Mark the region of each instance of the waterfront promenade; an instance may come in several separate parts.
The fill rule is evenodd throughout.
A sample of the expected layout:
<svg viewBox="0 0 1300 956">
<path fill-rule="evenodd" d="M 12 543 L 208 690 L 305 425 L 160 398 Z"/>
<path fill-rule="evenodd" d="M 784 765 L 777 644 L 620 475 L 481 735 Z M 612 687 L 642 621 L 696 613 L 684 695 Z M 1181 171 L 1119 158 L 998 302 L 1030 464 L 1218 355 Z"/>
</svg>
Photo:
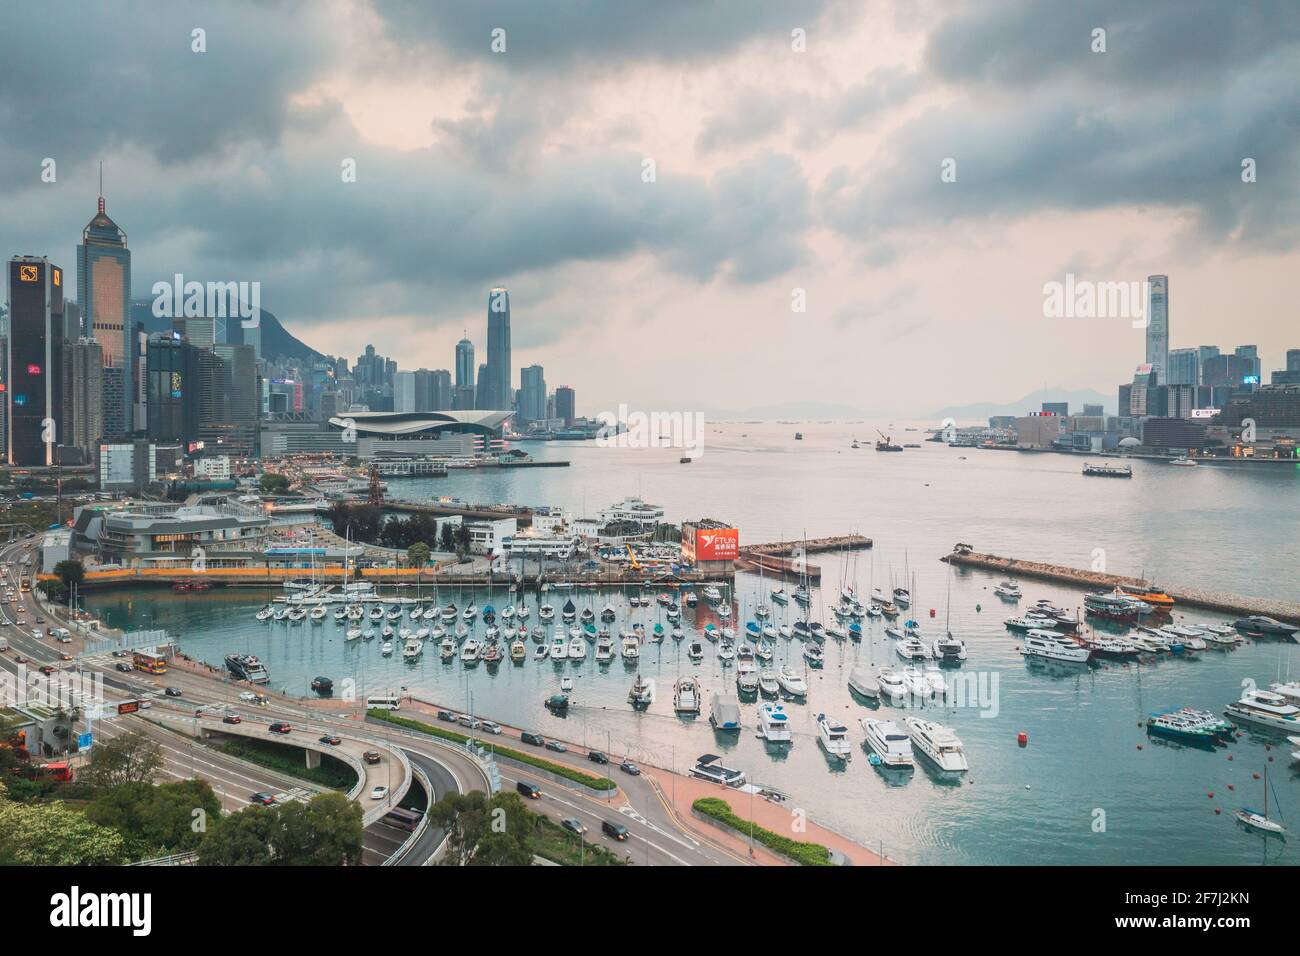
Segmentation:
<svg viewBox="0 0 1300 956">
<path fill-rule="evenodd" d="M 1091 589 L 1103 588 L 1110 589 L 1120 586 L 1158 587 L 1179 604 L 1232 614 L 1269 616 L 1288 623 L 1300 625 L 1300 604 L 1257 597 L 1237 595 L 1204 588 L 1170 585 L 1167 581 L 1156 584 L 1135 577 L 1103 573 L 1047 563 L 974 552 L 955 551 L 940 558 L 949 564 L 992 571 L 1009 576 L 1032 578 Z"/>
</svg>

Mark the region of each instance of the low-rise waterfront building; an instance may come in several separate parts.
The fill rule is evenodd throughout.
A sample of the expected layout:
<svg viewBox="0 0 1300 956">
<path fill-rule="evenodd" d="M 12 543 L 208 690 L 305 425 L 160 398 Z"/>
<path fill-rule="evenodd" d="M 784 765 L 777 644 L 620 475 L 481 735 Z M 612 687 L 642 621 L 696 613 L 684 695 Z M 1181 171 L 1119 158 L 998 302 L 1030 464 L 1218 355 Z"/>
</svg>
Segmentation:
<svg viewBox="0 0 1300 956">
<path fill-rule="evenodd" d="M 505 553 L 511 559 L 519 558 L 525 561 L 546 559 L 567 560 L 577 552 L 578 538 L 575 534 L 532 527 L 506 537 L 502 541 Z"/>
</svg>

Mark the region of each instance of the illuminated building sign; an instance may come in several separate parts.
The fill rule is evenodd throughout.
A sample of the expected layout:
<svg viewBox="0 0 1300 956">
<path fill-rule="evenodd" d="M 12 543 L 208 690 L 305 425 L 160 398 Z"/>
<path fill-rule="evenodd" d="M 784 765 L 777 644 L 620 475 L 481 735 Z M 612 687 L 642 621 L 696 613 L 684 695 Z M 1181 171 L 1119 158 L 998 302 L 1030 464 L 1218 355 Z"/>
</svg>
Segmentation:
<svg viewBox="0 0 1300 956">
<path fill-rule="evenodd" d="M 1212 418 L 1218 415 L 1221 409 L 1216 408 L 1200 408 L 1191 410 L 1191 418 L 1200 419 Z"/>
<path fill-rule="evenodd" d="M 40 365 L 35 363 L 29 363 L 27 366 L 27 374 L 30 376 L 39 376 L 42 370 Z"/>
<path fill-rule="evenodd" d="M 19 265 L 19 281 L 27 283 L 33 283 L 39 281 L 39 267 L 34 265 Z"/>
</svg>

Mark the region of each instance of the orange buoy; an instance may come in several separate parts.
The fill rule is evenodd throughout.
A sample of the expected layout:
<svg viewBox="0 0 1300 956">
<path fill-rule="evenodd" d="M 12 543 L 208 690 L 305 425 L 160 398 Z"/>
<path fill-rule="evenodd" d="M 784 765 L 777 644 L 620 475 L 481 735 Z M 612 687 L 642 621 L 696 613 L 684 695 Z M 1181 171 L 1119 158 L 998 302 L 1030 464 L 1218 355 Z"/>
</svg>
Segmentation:
<svg viewBox="0 0 1300 956">
<path fill-rule="evenodd" d="M 1028 737 L 1027 733 L 1022 731 L 1018 733 L 1017 738 L 1018 745 L 1023 748 L 1027 746 L 1028 741 Z"/>
</svg>

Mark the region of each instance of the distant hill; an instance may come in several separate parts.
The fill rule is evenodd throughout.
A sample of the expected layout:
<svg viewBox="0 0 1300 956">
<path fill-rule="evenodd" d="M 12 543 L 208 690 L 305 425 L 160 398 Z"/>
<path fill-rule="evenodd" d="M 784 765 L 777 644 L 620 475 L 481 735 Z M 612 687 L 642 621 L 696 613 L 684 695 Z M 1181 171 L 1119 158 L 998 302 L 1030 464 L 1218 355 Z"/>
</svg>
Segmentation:
<svg viewBox="0 0 1300 956">
<path fill-rule="evenodd" d="M 275 315 L 265 309 L 261 309 L 261 355 L 272 362 L 293 358 L 305 364 L 310 364 L 325 357 L 308 346 L 289 332 Z M 137 300 L 132 303 L 132 321 L 143 323 L 149 333 L 171 331 L 171 319 L 166 317 L 160 318 L 154 316 L 152 310 L 152 300 Z M 230 321 L 227 325 L 227 343 L 243 344 L 243 330 L 238 321 Z"/>
<path fill-rule="evenodd" d="M 1071 390 L 1057 387 L 1035 391 L 1014 402 L 1005 403 L 983 402 L 943 408 L 933 413 L 932 417 L 941 419 L 950 417 L 958 421 L 986 419 L 991 416 L 1012 415 L 1021 415 L 1040 410 L 1043 402 L 1068 402 L 1071 413 L 1081 412 L 1083 404 L 1101 404 L 1107 414 L 1115 414 L 1117 396 L 1104 394 L 1092 389 Z"/>
</svg>

